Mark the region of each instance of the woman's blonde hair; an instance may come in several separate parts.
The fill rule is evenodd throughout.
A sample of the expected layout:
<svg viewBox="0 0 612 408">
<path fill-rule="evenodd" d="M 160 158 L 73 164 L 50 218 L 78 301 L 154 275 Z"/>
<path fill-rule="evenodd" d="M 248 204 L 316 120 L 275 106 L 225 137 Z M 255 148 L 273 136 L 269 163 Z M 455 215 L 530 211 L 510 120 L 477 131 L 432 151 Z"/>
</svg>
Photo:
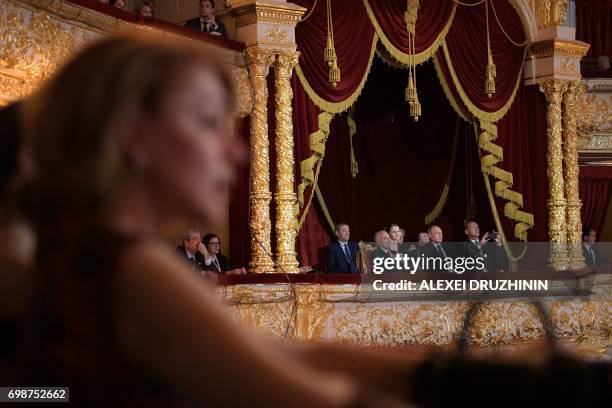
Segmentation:
<svg viewBox="0 0 612 408">
<path fill-rule="evenodd" d="M 80 52 L 30 100 L 26 109 L 26 133 L 36 172 L 29 194 L 36 202 L 32 204 L 39 210 L 44 207 L 47 216 L 60 212 L 94 211 L 104 206 L 114 195 L 131 166 L 122 152 L 122 137 L 129 129 L 131 117 L 140 114 L 158 115 L 163 98 L 185 81 L 190 70 L 200 67 L 210 69 L 218 76 L 228 93 L 228 101 L 232 105 L 232 92 L 231 81 L 226 71 L 209 56 L 193 45 L 183 41 L 149 37 L 120 36 L 101 40 Z"/>
</svg>

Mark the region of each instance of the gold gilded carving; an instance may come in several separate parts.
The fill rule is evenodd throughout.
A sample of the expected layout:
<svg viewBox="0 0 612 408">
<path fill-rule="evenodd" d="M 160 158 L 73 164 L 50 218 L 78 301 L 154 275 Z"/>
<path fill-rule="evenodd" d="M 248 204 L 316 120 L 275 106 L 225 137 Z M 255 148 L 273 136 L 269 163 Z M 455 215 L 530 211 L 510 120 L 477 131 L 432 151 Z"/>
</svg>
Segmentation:
<svg viewBox="0 0 612 408">
<path fill-rule="evenodd" d="M 297 229 L 297 217 L 296 208 L 297 200 L 294 185 L 294 152 L 293 133 L 292 100 L 293 95 L 290 80 L 294 67 L 298 61 L 298 52 L 278 54 L 274 67 L 275 73 L 276 153 L 277 161 L 276 166 L 277 178 L 275 198 L 276 208 L 276 233 L 277 243 L 276 248 L 277 272 L 298 273 L 298 264 L 296 259 L 295 244 Z"/>
<path fill-rule="evenodd" d="M 306 9 L 302 7 L 288 3 L 287 5 L 277 4 L 269 4 L 258 2 L 238 7 L 232 10 L 232 14 L 235 20 L 237 27 L 241 27 L 262 22 L 285 25 L 294 27 L 300 20 Z"/>
<path fill-rule="evenodd" d="M 538 26 L 540 29 L 564 25 L 568 0 L 532 0 L 532 7 L 535 12 L 538 22 Z"/>
<path fill-rule="evenodd" d="M 240 321 L 252 324 L 268 333 L 283 337 L 287 334 L 292 338 L 316 341 L 336 341 L 367 346 L 376 345 L 443 345 L 454 341 L 462 326 L 464 315 L 470 304 L 466 302 L 420 301 L 396 301 L 388 300 L 366 303 L 352 299 L 362 291 L 366 299 L 372 286 L 358 286 L 300 284 L 295 286 L 297 297 L 296 304 L 287 285 L 245 286 L 228 287 L 224 297 L 234 304 L 233 313 Z M 610 334 L 612 322 L 612 301 L 608 283 L 598 283 L 596 278 L 594 294 L 586 298 L 563 300 L 547 300 L 543 302 L 550 315 L 555 334 L 573 346 L 586 350 L 594 356 L 602 355 L 597 349 L 612 345 Z M 519 300 L 499 300 L 481 305 L 468 334 L 472 344 L 483 347 L 513 348 L 542 338 L 544 331 L 538 312 L 532 304 Z"/>
<path fill-rule="evenodd" d="M 83 30 L 61 24 L 44 12 L 27 10 L 12 2 L 4 0 L 0 4 L 0 24 L 3 28 L 0 37 L 0 94 L 5 99 L 19 99 L 27 95 L 37 88 L 41 82 L 50 75 L 74 52 L 89 40 L 89 35 Z"/>
<path fill-rule="evenodd" d="M 510 3 L 516 11 L 518 15 L 521 20 L 526 35 L 526 39 L 528 42 L 532 42 L 536 40 L 538 35 L 537 19 L 534 11 L 531 4 L 532 0 L 509 0 Z"/>
<path fill-rule="evenodd" d="M 258 273 L 269 272 L 273 270 L 273 262 L 271 258 L 271 235 L 270 204 L 271 196 L 269 182 L 270 178 L 269 161 L 269 143 L 268 139 L 267 106 L 268 94 L 266 78 L 270 67 L 274 60 L 274 55 L 263 50 L 251 47 L 246 50 L 247 57 L 249 62 L 249 71 L 251 86 L 253 93 L 253 108 L 251 114 L 251 158 L 250 162 L 251 184 L 251 189 L 249 197 L 250 205 L 250 219 L 249 223 L 251 238 L 251 259 L 249 263 L 249 271 Z"/>
<path fill-rule="evenodd" d="M 576 103 L 579 91 L 582 87 L 576 80 L 568 83 L 567 89 L 563 95 L 563 125 L 564 141 L 563 145 L 564 151 L 565 191 L 565 196 L 567 203 L 566 215 L 567 227 L 567 244 L 569 260 L 569 266 L 574 269 L 579 269 L 584 267 L 584 259 L 581 244 L 582 238 L 581 207 L 581 201 L 579 197 L 579 167 L 577 126 Z"/>
<path fill-rule="evenodd" d="M 562 270 L 568 268 L 568 260 L 566 248 L 566 238 L 567 234 L 566 221 L 566 205 L 563 169 L 562 126 L 562 118 L 561 105 L 564 93 L 567 88 L 567 82 L 556 80 L 550 80 L 540 84 L 540 89 L 545 95 L 548 103 L 546 116 L 547 122 L 547 172 L 549 184 L 549 196 L 547 201 L 548 215 L 548 234 L 551 245 L 549 263 L 553 269 Z"/>
<path fill-rule="evenodd" d="M 573 60 L 567 57 L 565 57 L 561 62 L 558 71 L 559 74 L 563 74 L 564 75 L 580 77 L 580 73 L 577 67 L 578 60 Z"/>
<path fill-rule="evenodd" d="M 248 71 L 243 68 L 232 69 L 232 78 L 234 86 L 235 97 L 237 104 L 237 112 L 240 117 L 248 116 L 251 113 L 253 105 L 253 98 L 249 78 Z"/>
<path fill-rule="evenodd" d="M 578 41 L 569 41 L 554 39 L 539 42 L 532 44 L 528 51 L 528 57 L 534 56 L 536 59 L 545 58 L 556 56 L 563 56 L 571 58 L 579 59 L 586 55 L 589 48 L 589 44 Z"/>
<path fill-rule="evenodd" d="M 267 37 L 268 41 L 278 43 L 284 44 L 288 43 L 287 34 L 286 30 L 285 29 L 281 29 L 278 25 L 268 28 L 267 33 Z"/>
<path fill-rule="evenodd" d="M 579 141 L 579 147 L 582 149 L 612 149 L 612 100 L 609 94 L 596 94 L 586 93 L 581 89 L 578 95 L 576 112 L 577 114 L 577 125 Z"/>
</svg>

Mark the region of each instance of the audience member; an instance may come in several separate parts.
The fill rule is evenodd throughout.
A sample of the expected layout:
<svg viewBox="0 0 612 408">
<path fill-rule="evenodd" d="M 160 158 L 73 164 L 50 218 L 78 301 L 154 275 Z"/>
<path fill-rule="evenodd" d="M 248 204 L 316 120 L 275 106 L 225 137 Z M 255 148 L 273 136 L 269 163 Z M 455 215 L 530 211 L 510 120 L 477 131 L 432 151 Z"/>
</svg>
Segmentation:
<svg viewBox="0 0 612 408">
<path fill-rule="evenodd" d="M 465 223 L 465 230 L 466 240 L 464 244 L 464 256 L 474 259 L 478 258 L 482 258 L 485 269 L 479 269 L 476 267 L 471 270 L 485 272 L 490 271 L 503 270 L 502 261 L 504 254 L 503 252 L 501 239 L 498 233 L 494 231 L 492 233 L 486 232 L 481 238 L 478 222 L 471 220 Z"/>
<path fill-rule="evenodd" d="M 598 249 L 596 245 L 597 236 L 597 232 L 588 226 L 583 226 L 583 235 L 582 250 L 585 261 L 585 266 L 592 267 L 599 266 L 608 262 L 604 259 L 600 255 Z"/>
<path fill-rule="evenodd" d="M 183 244 L 177 247 L 176 250 L 177 254 L 186 260 L 191 267 L 192 271 L 196 271 L 199 272 L 206 269 L 206 266 L 211 264 L 211 257 L 208 252 L 206 245 L 202 241 L 200 233 L 195 229 L 190 229 L 183 235 Z"/>
<path fill-rule="evenodd" d="M 391 224 L 387 226 L 385 230 L 389 235 L 391 240 L 390 245 L 390 249 L 396 252 L 401 253 L 409 253 L 409 245 L 403 245 L 403 235 L 402 230 L 399 225 L 395 223 L 391 223 Z"/>
<path fill-rule="evenodd" d="M 146 1 L 144 1 L 137 10 L 137 14 L 144 17 L 153 17 L 154 15 L 154 8 L 152 4 Z"/>
<path fill-rule="evenodd" d="M 230 260 L 220 252 L 220 245 L 221 245 L 219 237 L 213 233 L 208 233 L 202 238 L 202 242 L 206 248 L 209 255 L 208 259 L 206 259 L 204 269 L 208 271 L 213 272 L 216 274 L 243 274 L 246 273 L 245 267 L 233 269 L 231 266 Z"/>
<path fill-rule="evenodd" d="M 374 263 L 374 259 L 379 258 L 393 258 L 397 255 L 397 251 L 392 249 L 393 241 L 390 236 L 388 232 L 384 230 L 378 230 L 374 236 L 374 240 L 376 244 L 376 248 L 372 252 L 372 259 Z M 395 267 L 392 269 L 386 271 L 388 272 L 395 271 Z"/>
<path fill-rule="evenodd" d="M 199 31 L 216 35 L 227 37 L 227 33 L 225 27 L 222 22 L 216 20 L 214 0 L 199 0 L 199 17 L 191 19 L 186 22 L 185 26 Z"/>
<path fill-rule="evenodd" d="M 126 10 L 127 8 L 125 0 L 110 0 L 110 4 L 114 7 L 119 9 Z"/>
<path fill-rule="evenodd" d="M 424 256 L 431 259 L 441 259 L 442 268 L 437 267 L 429 268 L 429 271 L 449 271 L 444 268 L 444 263 L 447 258 L 451 258 L 451 255 L 448 250 L 443 244 L 443 230 L 437 225 L 431 225 L 428 229 L 427 233 L 429 242 L 421 247 L 421 251 Z"/>
<path fill-rule="evenodd" d="M 359 251 L 359 247 L 355 242 L 349 241 L 350 235 L 350 229 L 348 224 L 344 223 L 338 223 L 335 228 L 335 234 L 337 239 L 330 243 L 326 252 L 326 273 L 346 273 L 357 274 L 357 255 Z"/>
<path fill-rule="evenodd" d="M 418 247 L 422 248 L 423 247 L 430 242 L 429 236 L 427 232 L 420 232 L 417 237 L 417 243 Z"/>
</svg>

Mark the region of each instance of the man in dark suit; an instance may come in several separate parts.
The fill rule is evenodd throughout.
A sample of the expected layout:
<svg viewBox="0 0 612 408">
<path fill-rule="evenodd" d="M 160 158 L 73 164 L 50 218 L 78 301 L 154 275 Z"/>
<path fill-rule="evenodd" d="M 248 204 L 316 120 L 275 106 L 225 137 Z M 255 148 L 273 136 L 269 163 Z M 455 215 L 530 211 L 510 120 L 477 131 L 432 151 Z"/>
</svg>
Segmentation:
<svg viewBox="0 0 612 408">
<path fill-rule="evenodd" d="M 600 256 L 596 246 L 597 232 L 593 230 L 586 225 L 583 229 L 583 237 L 582 248 L 583 254 L 585 261 L 585 265 L 589 267 L 594 267 L 602 265 L 608 263 L 608 261 Z"/>
<path fill-rule="evenodd" d="M 433 225 L 428 228 L 427 233 L 430 241 L 422 247 L 421 252 L 424 256 L 424 260 L 428 263 L 421 268 L 426 271 L 437 272 L 454 272 L 449 269 L 445 269 L 444 265 L 447 259 L 452 259 L 451 255 L 446 247 L 442 244 L 443 240 L 443 231 L 438 225 Z"/>
<path fill-rule="evenodd" d="M 504 266 L 505 255 L 503 251 L 501 239 L 497 232 L 491 233 L 487 232 L 480 239 L 480 230 L 477 221 L 466 221 L 465 228 L 465 233 L 467 238 L 464 244 L 463 253 L 464 257 L 473 259 L 482 258 L 484 265 L 484 269 L 479 269 L 477 265 L 473 268 L 467 268 L 467 270 L 471 270 L 485 272 L 492 272 L 506 269 Z"/>
<path fill-rule="evenodd" d="M 193 271 L 200 272 L 205 269 L 207 258 L 210 258 L 208 254 L 205 246 L 201 241 L 201 235 L 197 230 L 191 229 L 185 233 L 183 240 L 183 244 L 177 247 L 175 251 L 179 256 L 187 261 Z"/>
<path fill-rule="evenodd" d="M 227 37 L 227 33 L 225 27 L 221 22 L 216 20 L 214 0 L 199 0 L 199 9 L 200 13 L 199 17 L 186 21 L 185 26 L 199 31 L 216 35 Z"/>
<path fill-rule="evenodd" d="M 331 242 L 327 249 L 326 256 L 326 273 L 346 273 L 357 274 L 357 265 L 356 261 L 359 248 L 357 244 L 349 240 L 350 236 L 350 229 L 347 223 L 338 223 L 335 228 L 335 234 L 338 240 Z"/>
<path fill-rule="evenodd" d="M 398 252 L 392 249 L 392 246 L 394 246 L 394 242 L 388 232 L 384 230 L 378 230 L 374 236 L 374 240 L 376 244 L 376 248 L 372 252 L 372 261 L 374 265 L 378 264 L 379 266 L 384 268 L 384 272 L 397 272 L 398 270 L 395 266 L 395 259 Z M 394 259 L 394 267 L 389 269 L 383 266 L 386 258 L 390 258 Z M 377 261 L 375 259 L 383 259 Z"/>
</svg>

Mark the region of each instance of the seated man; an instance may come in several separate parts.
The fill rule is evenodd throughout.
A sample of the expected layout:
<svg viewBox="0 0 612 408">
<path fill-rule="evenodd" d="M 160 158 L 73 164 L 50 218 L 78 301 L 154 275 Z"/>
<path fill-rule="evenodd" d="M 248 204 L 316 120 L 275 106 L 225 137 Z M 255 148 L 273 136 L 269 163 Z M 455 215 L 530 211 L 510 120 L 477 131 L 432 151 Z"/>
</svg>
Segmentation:
<svg viewBox="0 0 612 408">
<path fill-rule="evenodd" d="M 183 244 L 177 247 L 176 251 L 178 255 L 189 263 L 193 271 L 200 273 L 206 266 L 206 260 L 210 265 L 210 257 L 205 246 L 201 241 L 200 232 L 194 229 L 190 229 L 185 234 L 183 238 Z"/>
<path fill-rule="evenodd" d="M 483 259 L 484 269 L 476 267 L 471 270 L 484 272 L 502 270 L 506 269 L 504 266 L 505 255 L 503 251 L 501 240 L 498 233 L 494 231 L 491 233 L 487 232 L 480 239 L 480 232 L 478 222 L 471 220 L 466 222 L 465 227 L 465 233 L 467 238 L 464 244 L 464 252 L 463 256 L 474 259 L 479 258 Z"/>
<path fill-rule="evenodd" d="M 225 27 L 221 22 L 216 20 L 214 0 L 199 0 L 199 6 L 200 16 L 186 22 L 185 26 L 199 31 L 216 35 L 227 37 L 227 33 Z"/>
<path fill-rule="evenodd" d="M 442 243 L 443 241 L 443 231 L 438 225 L 431 225 L 428 229 L 427 234 L 430 241 L 421 248 L 421 252 L 425 257 L 427 262 L 423 268 L 423 270 L 439 272 L 443 271 L 451 272 L 453 271 L 445 268 L 444 264 L 448 262 L 447 259 L 452 259 L 451 255 Z"/>
<path fill-rule="evenodd" d="M 372 262 L 376 263 L 382 261 L 375 261 L 376 258 L 395 258 L 397 252 L 390 248 L 393 246 L 393 241 L 390 236 L 388 232 L 384 230 L 379 230 L 374 235 L 374 242 L 376 242 L 376 247 L 372 253 Z M 396 271 L 396 267 L 392 269 L 387 269 L 386 272 Z"/>
<path fill-rule="evenodd" d="M 338 240 L 331 242 L 327 249 L 326 258 L 326 273 L 346 273 L 357 274 L 357 265 L 356 261 L 359 248 L 355 242 L 349 241 L 350 235 L 350 229 L 347 223 L 338 223 L 335 228 L 335 234 Z"/>
<path fill-rule="evenodd" d="M 601 257 L 596 246 L 597 232 L 588 226 L 583 226 L 583 236 L 582 249 L 585 262 L 585 265 L 589 267 L 594 267 L 606 264 L 608 263 L 608 260 Z"/>
</svg>

